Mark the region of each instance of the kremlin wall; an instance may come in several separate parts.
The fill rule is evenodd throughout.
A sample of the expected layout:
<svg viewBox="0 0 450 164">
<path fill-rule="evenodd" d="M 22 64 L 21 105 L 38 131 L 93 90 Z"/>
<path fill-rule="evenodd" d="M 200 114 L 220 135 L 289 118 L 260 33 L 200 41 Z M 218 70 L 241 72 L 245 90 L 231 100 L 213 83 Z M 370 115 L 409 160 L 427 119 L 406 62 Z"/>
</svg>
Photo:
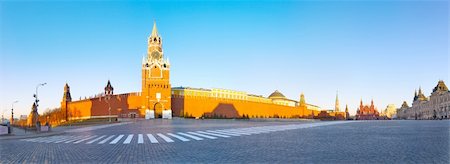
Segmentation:
<svg viewBox="0 0 450 164">
<path fill-rule="evenodd" d="M 104 118 L 167 118 L 178 117 L 201 118 L 311 118 L 346 119 L 348 113 L 337 110 L 333 111 L 320 111 L 320 107 L 305 103 L 304 95 L 302 93 L 298 101 L 286 98 L 282 93 L 277 90 L 267 97 L 257 95 L 249 94 L 245 92 L 222 89 L 210 89 L 183 87 L 171 87 L 170 80 L 170 63 L 168 59 L 164 59 L 164 54 L 162 46 L 162 39 L 159 34 L 155 23 L 152 32 L 148 40 L 147 56 L 144 56 L 142 60 L 142 88 L 141 92 L 118 94 L 114 94 L 114 88 L 109 80 L 104 89 L 104 93 L 91 97 L 72 102 L 70 91 L 70 87 L 66 82 L 64 89 L 60 112 L 65 117 L 64 120 L 74 120 Z M 28 121 L 28 125 L 34 124 L 33 121 Z M 31 113 L 29 118 L 33 118 Z"/>
</svg>

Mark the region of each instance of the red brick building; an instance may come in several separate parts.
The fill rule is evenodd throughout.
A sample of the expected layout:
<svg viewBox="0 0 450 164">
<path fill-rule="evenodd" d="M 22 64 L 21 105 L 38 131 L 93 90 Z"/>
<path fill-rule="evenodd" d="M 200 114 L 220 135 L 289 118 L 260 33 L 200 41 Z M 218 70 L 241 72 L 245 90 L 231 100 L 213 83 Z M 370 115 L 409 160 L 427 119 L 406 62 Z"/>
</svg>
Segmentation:
<svg viewBox="0 0 450 164">
<path fill-rule="evenodd" d="M 379 113 L 375 107 L 374 108 L 373 100 L 371 101 L 371 105 L 363 105 L 363 101 L 361 99 L 359 110 L 358 108 L 355 118 L 356 116 L 356 120 L 376 120 L 380 119 L 380 117 Z"/>
</svg>

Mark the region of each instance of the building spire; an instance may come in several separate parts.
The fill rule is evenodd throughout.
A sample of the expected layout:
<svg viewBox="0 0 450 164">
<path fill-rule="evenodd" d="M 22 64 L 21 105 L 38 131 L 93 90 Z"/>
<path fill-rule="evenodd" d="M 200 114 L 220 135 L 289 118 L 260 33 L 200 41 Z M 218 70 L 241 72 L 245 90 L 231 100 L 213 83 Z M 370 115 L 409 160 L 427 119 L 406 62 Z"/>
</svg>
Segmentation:
<svg viewBox="0 0 450 164">
<path fill-rule="evenodd" d="M 154 23 L 152 31 L 151 36 L 157 37 L 158 35 L 157 26 L 156 25 L 156 21 L 154 21 Z"/>
<path fill-rule="evenodd" d="M 335 112 L 339 112 L 340 111 L 339 106 L 338 92 L 339 91 L 336 91 L 336 95 L 335 108 Z"/>
</svg>

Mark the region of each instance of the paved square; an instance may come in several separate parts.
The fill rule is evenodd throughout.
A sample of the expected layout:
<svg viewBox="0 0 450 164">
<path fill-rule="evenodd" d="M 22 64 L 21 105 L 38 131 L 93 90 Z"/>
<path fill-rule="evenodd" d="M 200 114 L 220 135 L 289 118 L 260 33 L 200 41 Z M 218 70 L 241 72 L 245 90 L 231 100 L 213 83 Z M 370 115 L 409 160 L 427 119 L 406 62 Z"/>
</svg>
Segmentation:
<svg viewBox="0 0 450 164">
<path fill-rule="evenodd" d="M 62 135 L 14 140 L 2 140 L 0 146 L 2 163 L 42 163 L 46 162 L 65 163 L 77 163 L 81 162 L 106 163 L 116 162 L 120 163 L 155 162 L 209 162 L 227 163 L 260 162 L 277 162 L 352 163 L 406 162 L 429 163 L 449 163 L 449 121 L 330 121 L 326 122 L 296 121 L 264 121 L 242 120 L 193 120 L 175 119 L 173 120 L 144 120 L 118 124 L 97 126 L 68 130 Z"/>
</svg>

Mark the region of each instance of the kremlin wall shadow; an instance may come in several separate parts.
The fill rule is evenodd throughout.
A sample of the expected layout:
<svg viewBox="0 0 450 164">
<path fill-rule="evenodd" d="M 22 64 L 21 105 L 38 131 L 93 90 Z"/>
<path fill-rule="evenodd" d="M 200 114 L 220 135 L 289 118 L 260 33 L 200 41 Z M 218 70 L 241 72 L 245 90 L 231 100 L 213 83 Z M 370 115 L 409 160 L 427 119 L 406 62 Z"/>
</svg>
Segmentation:
<svg viewBox="0 0 450 164">
<path fill-rule="evenodd" d="M 240 116 L 233 104 L 231 104 L 219 103 L 216 108 L 214 108 L 212 112 L 205 112 L 203 116 L 206 118 L 245 118 L 245 115 Z"/>
</svg>

